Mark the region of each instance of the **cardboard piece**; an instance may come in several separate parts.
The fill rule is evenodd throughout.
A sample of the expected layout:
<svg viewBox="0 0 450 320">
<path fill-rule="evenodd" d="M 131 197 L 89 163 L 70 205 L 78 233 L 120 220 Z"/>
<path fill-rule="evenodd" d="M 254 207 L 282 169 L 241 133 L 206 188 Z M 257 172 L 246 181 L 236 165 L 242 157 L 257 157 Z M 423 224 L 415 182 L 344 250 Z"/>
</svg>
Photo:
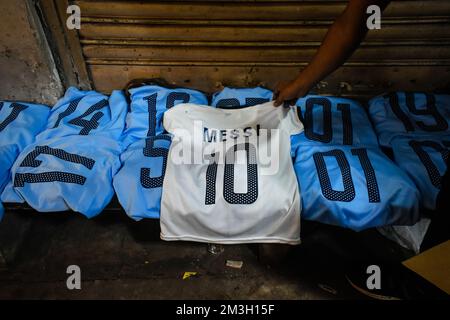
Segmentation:
<svg viewBox="0 0 450 320">
<path fill-rule="evenodd" d="M 449 240 L 403 262 L 403 265 L 424 278 L 445 292 L 450 295 L 450 240 Z"/>
</svg>

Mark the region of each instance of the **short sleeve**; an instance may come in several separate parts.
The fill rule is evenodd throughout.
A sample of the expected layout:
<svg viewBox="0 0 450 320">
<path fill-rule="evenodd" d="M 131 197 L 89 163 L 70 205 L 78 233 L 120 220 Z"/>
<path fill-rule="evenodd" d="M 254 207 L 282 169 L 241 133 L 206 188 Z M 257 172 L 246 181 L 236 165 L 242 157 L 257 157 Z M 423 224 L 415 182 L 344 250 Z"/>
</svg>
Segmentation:
<svg viewBox="0 0 450 320">
<path fill-rule="evenodd" d="M 281 121 L 281 128 L 283 128 L 291 135 L 299 134 L 299 133 L 303 132 L 304 128 L 303 124 L 300 120 L 297 113 L 297 109 L 296 106 L 291 106 L 287 107 L 281 106 L 278 108 L 282 108 L 283 112 L 283 118 Z"/>
</svg>

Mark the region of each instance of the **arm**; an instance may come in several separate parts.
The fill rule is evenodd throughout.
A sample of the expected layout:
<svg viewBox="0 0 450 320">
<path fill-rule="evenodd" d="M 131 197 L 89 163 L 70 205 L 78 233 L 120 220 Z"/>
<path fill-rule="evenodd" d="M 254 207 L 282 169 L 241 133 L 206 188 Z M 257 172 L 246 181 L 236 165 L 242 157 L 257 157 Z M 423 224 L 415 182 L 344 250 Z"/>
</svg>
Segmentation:
<svg viewBox="0 0 450 320">
<path fill-rule="evenodd" d="M 390 0 L 350 0 L 346 8 L 329 29 L 320 47 L 307 67 L 298 75 L 296 79 L 290 82 L 280 83 L 275 90 L 274 99 L 276 99 L 275 105 L 279 106 L 285 101 L 292 101 L 307 94 L 312 87 L 322 79 L 334 71 L 346 61 L 357 48 L 364 38 L 368 30 L 366 24 L 367 16 L 366 11 L 367 7 L 374 4 L 379 6 L 383 10 L 388 4 Z"/>
</svg>

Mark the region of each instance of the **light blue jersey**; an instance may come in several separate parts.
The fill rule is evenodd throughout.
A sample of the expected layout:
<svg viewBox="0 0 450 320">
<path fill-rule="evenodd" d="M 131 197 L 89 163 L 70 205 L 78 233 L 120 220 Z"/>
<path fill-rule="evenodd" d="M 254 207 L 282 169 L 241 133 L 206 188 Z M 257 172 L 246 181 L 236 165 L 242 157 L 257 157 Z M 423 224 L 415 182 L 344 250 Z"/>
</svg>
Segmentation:
<svg viewBox="0 0 450 320">
<path fill-rule="evenodd" d="M 261 104 L 268 102 L 272 100 L 273 92 L 267 89 L 259 87 L 251 88 L 231 88 L 225 87 L 222 91 L 216 92 L 213 96 L 211 105 L 218 108 L 231 109 L 247 107 L 253 106 Z"/>
<path fill-rule="evenodd" d="M 404 225 L 414 224 L 419 219 L 419 193 L 413 182 L 390 160 L 376 148 L 343 146 L 308 146 L 298 147 L 294 166 L 302 195 L 302 215 L 304 219 L 335 225 L 352 229 L 357 231 L 373 227 L 393 224 Z"/>
<path fill-rule="evenodd" d="M 416 184 L 421 194 L 422 206 L 433 211 L 436 207 L 436 200 L 440 190 L 442 178 L 447 169 L 447 160 L 449 156 L 450 146 L 450 135 L 445 137 L 430 136 L 426 137 L 399 137 L 392 140 L 392 144 L 395 161 L 410 177 Z"/>
<path fill-rule="evenodd" d="M 120 158 L 121 147 L 119 143 L 111 139 L 100 136 L 73 135 L 37 142 L 28 146 L 19 156 L 11 169 L 14 191 L 34 209 L 41 212 L 55 212 L 69 210 L 80 212 L 89 218 L 99 214 L 106 206 L 113 196 L 112 178 L 120 167 Z"/>
<path fill-rule="evenodd" d="M 365 146 L 378 147 L 378 141 L 366 111 L 359 103 L 353 100 L 343 98 L 309 95 L 297 100 L 298 114 L 299 118 L 303 122 L 305 129 L 303 133 L 293 138 L 293 146 L 302 145 L 334 145 Z"/>
<path fill-rule="evenodd" d="M 445 95 L 418 93 L 397 92 L 376 97 L 369 101 L 369 112 L 375 127 L 381 145 L 389 147 L 392 139 L 397 136 L 416 136 L 433 134 L 434 135 L 450 135 L 450 95 Z"/>
<path fill-rule="evenodd" d="M 208 101 L 205 95 L 199 91 L 182 88 L 171 89 L 156 85 L 147 85 L 138 88 L 130 89 L 131 99 L 130 111 L 127 117 L 125 134 L 125 145 L 127 146 L 141 139 L 157 135 L 162 134 L 164 130 L 162 122 L 164 112 L 178 104 L 185 103 L 191 103 L 207 105 Z"/>
<path fill-rule="evenodd" d="M 50 108 L 44 105 L 26 103 L 22 102 L 12 102 L 0 101 L 0 146 L 3 146 L 12 144 L 17 145 L 19 151 L 35 141 L 35 137 L 45 128 L 50 112 Z"/>
<path fill-rule="evenodd" d="M 71 86 L 66 92 L 63 98 L 58 101 L 51 111 L 46 130 L 37 136 L 37 141 L 43 141 L 54 138 L 60 138 L 73 135 L 90 136 L 94 135 L 99 136 L 104 136 L 115 140 L 119 140 L 123 132 L 125 125 L 125 121 L 128 107 L 124 93 L 121 91 L 114 91 L 110 97 L 94 91 L 82 91 Z"/>
<path fill-rule="evenodd" d="M 159 218 L 160 216 L 162 189 L 168 154 L 171 142 L 171 136 L 166 134 L 155 136 L 140 140 L 132 144 L 121 156 L 121 160 L 123 165 L 119 172 L 114 176 L 114 186 L 119 202 L 130 217 L 136 220 L 140 220 L 144 218 Z"/>
<path fill-rule="evenodd" d="M 18 154 L 18 149 L 16 145 L 12 144 L 10 145 L 0 146 L 0 194 L 2 193 L 5 186 L 10 180 L 10 170 Z M 2 205 L 0 201 L 0 222 L 4 212 L 4 210 Z"/>
<path fill-rule="evenodd" d="M 8 183 L 10 183 L 10 169 L 19 152 L 34 141 L 37 134 L 41 132 L 45 127 L 50 113 L 50 108 L 44 105 L 21 102 L 14 102 L 0 101 L 0 196 Z M 0 202 L 0 220 L 4 210 Z"/>
<path fill-rule="evenodd" d="M 27 201 L 31 206 L 39 211 L 61 211 L 71 209 L 81 212 L 90 217 L 98 213 L 104 202 L 109 202 L 112 188 L 112 175 L 108 181 L 108 176 L 99 178 L 99 185 L 94 185 L 93 178 L 87 179 L 89 187 L 83 189 L 82 185 L 69 180 L 78 175 L 70 173 L 80 171 L 91 177 L 95 173 L 103 176 L 102 165 L 98 165 L 92 170 L 84 166 L 79 167 L 71 163 L 72 154 L 76 155 L 84 153 L 93 154 L 94 160 L 98 156 L 102 162 L 105 157 L 112 163 L 118 162 L 117 156 L 122 150 L 121 138 L 124 129 L 127 110 L 127 103 L 123 91 L 113 91 L 110 97 L 93 91 L 80 91 L 72 86 L 51 110 L 50 115 L 43 125 L 44 131 L 37 135 L 35 144 L 30 145 L 20 155 L 14 167 L 21 178 L 22 172 L 30 172 L 24 177 L 33 177 L 37 174 L 38 180 L 32 183 L 25 181 L 17 186 L 10 182 L 5 188 L 1 196 L 2 201 L 20 203 Z M 31 161 L 32 166 L 22 165 L 18 163 L 20 159 L 24 160 L 28 156 L 44 157 L 45 161 Z M 102 188 L 104 195 L 95 200 L 96 194 L 91 192 L 97 188 Z M 77 197 L 85 197 L 85 203 L 76 203 Z M 62 150 L 63 158 L 58 158 L 59 150 Z M 39 181 L 43 176 L 50 182 Z M 104 170 L 108 170 L 108 165 L 104 165 Z M 10 177 L 15 178 L 15 171 Z M 33 123 L 32 117 L 29 123 Z M 81 150 L 82 146 L 87 150 Z M 68 173 L 62 169 L 68 169 Z M 80 142 L 80 146 L 75 145 Z M 89 208 L 91 202 L 93 206 Z"/>
</svg>

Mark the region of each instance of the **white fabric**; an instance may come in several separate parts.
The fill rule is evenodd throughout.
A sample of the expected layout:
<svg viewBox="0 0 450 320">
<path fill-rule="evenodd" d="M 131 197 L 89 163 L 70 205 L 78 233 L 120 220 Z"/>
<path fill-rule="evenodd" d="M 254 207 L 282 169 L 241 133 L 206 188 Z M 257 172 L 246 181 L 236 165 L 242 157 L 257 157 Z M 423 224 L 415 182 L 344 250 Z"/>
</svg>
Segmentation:
<svg viewBox="0 0 450 320">
<path fill-rule="evenodd" d="M 387 238 L 395 242 L 405 248 L 413 251 L 417 254 L 419 254 L 421 245 L 424 239 L 429 226 L 432 220 L 425 218 L 423 218 L 415 224 L 411 226 L 386 226 L 377 228 L 378 231 Z"/>
<path fill-rule="evenodd" d="M 167 111 L 164 116 L 164 126 L 167 131 L 174 135 L 168 158 L 163 188 L 161 207 L 161 239 L 166 240 L 181 240 L 227 244 L 238 243 L 277 243 L 300 244 L 300 196 L 290 153 L 290 135 L 302 132 L 303 126 L 297 116 L 295 107 L 274 107 L 272 101 L 260 105 L 242 109 L 226 110 L 191 104 L 180 104 Z M 210 169 L 209 174 L 216 172 L 216 179 L 210 179 L 208 191 L 206 187 L 208 166 Z M 251 145 L 255 147 L 256 170 L 252 164 Z M 234 166 L 226 166 L 223 155 L 227 153 L 226 164 L 234 163 L 232 155 L 237 155 Z M 180 161 L 179 155 L 196 162 L 192 164 Z M 217 166 L 215 171 L 213 163 L 210 159 L 215 159 Z M 227 181 L 224 186 L 225 172 L 228 172 Z M 212 138 L 216 133 L 216 143 Z M 249 144 L 247 153 L 245 143 Z M 189 145 L 193 147 L 187 148 L 180 148 Z M 220 141 L 222 135 L 226 140 Z M 233 153 L 237 144 L 237 152 Z"/>
</svg>

